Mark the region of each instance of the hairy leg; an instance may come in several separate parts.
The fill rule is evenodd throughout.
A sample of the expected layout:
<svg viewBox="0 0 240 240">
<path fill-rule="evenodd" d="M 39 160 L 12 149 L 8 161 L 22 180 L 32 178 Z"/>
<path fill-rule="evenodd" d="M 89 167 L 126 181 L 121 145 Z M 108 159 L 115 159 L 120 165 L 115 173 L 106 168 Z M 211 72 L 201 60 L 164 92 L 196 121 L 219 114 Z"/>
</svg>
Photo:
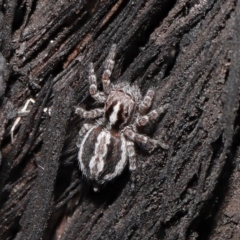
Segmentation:
<svg viewBox="0 0 240 240">
<path fill-rule="evenodd" d="M 158 147 L 160 147 L 164 149 L 168 149 L 168 146 L 160 140 L 151 139 L 151 138 L 146 136 L 142 134 L 139 134 L 133 131 L 130 127 L 126 127 L 123 132 L 124 132 L 124 135 L 130 140 L 139 144 L 141 144 L 146 147 L 146 149 L 150 152 L 151 152 Z"/>
<path fill-rule="evenodd" d="M 99 108 L 88 111 L 80 107 L 79 107 L 75 109 L 75 113 L 83 117 L 83 118 L 92 119 L 93 119 L 103 116 L 104 112 L 104 109 L 101 109 Z"/>
<path fill-rule="evenodd" d="M 160 107 L 156 109 L 151 111 L 151 112 L 146 115 L 138 117 L 136 120 L 136 125 L 139 127 L 143 127 L 153 122 L 154 121 L 156 121 L 160 116 L 162 114 L 168 109 L 169 105 L 170 104 L 165 104 L 165 105 Z"/>
<path fill-rule="evenodd" d="M 116 44 L 113 44 L 111 47 L 109 54 L 106 60 L 104 74 L 103 72 L 102 79 L 103 89 L 106 94 L 110 94 L 109 93 L 111 89 L 111 85 L 110 78 L 115 62 L 114 60 L 116 52 Z"/>
<path fill-rule="evenodd" d="M 89 90 L 91 96 L 98 102 L 102 103 L 106 101 L 106 97 L 104 93 L 99 91 L 97 88 L 97 81 L 96 76 L 94 70 L 93 63 L 90 63 L 89 66 L 89 81 L 90 85 Z"/>
<path fill-rule="evenodd" d="M 139 109 L 139 111 L 141 115 L 145 114 L 150 110 L 152 103 L 155 93 L 153 90 L 148 90 L 144 98 L 140 104 Z"/>
<path fill-rule="evenodd" d="M 134 143 L 131 141 L 127 141 L 127 149 L 129 160 L 129 169 L 132 171 L 136 169 L 136 155 L 134 147 Z"/>
</svg>

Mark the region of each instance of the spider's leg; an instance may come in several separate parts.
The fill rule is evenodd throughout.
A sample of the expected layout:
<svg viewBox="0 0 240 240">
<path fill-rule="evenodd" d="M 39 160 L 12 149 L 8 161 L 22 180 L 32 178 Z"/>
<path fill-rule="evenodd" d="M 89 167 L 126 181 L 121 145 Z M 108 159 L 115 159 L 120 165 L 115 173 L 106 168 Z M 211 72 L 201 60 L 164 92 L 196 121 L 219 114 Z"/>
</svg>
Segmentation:
<svg viewBox="0 0 240 240">
<path fill-rule="evenodd" d="M 97 89 L 97 81 L 93 65 L 93 63 L 90 63 L 89 66 L 89 77 L 88 77 L 90 85 L 89 90 L 90 94 L 96 101 L 101 103 L 105 102 L 106 98 L 105 94 Z"/>
<path fill-rule="evenodd" d="M 11 142 L 14 143 L 14 130 L 16 129 L 20 122 L 22 116 L 25 116 L 31 111 L 27 110 L 29 104 L 31 103 L 35 103 L 34 99 L 31 98 L 27 100 L 23 107 L 19 112 L 18 110 L 18 116 L 16 120 L 14 122 L 12 127 L 11 128 L 10 132 L 11 138 Z"/>
<path fill-rule="evenodd" d="M 135 174 L 136 174 L 135 172 L 136 168 L 136 155 L 134 147 L 134 143 L 132 141 L 128 140 L 126 146 L 128 155 L 129 163 L 129 169 L 131 172 L 131 188 L 134 189 L 135 187 L 135 182 L 136 178 Z"/>
<path fill-rule="evenodd" d="M 153 90 L 148 90 L 144 98 L 140 104 L 139 109 L 140 114 L 142 114 L 142 115 L 147 113 L 151 107 L 152 103 L 155 93 Z"/>
<path fill-rule="evenodd" d="M 164 149 L 168 149 L 168 145 L 164 143 L 160 140 L 155 140 L 148 137 L 144 135 L 140 134 L 137 133 L 133 131 L 130 127 L 126 127 L 124 130 L 124 135 L 130 140 L 139 144 L 141 144 L 146 147 L 146 149 L 150 152 L 151 152 L 155 149 L 159 147 L 163 148 Z"/>
<path fill-rule="evenodd" d="M 109 94 L 111 89 L 111 85 L 110 78 L 115 62 L 114 60 L 116 52 L 116 44 L 113 44 L 111 47 L 109 54 L 106 60 L 104 74 L 103 72 L 102 79 L 103 89 L 106 94 Z"/>
<path fill-rule="evenodd" d="M 170 104 L 165 104 L 165 105 L 160 107 L 156 109 L 151 111 L 151 112 L 146 115 L 138 117 L 136 120 L 136 125 L 139 127 L 143 127 L 154 121 L 156 121 L 160 116 L 162 114 L 168 109 L 169 105 Z"/>
<path fill-rule="evenodd" d="M 136 156 L 134 147 L 134 143 L 131 141 L 127 141 L 127 151 L 129 159 L 129 169 L 132 171 L 136 169 Z"/>
<path fill-rule="evenodd" d="M 75 109 L 75 113 L 83 117 L 83 118 L 92 119 L 93 119 L 103 116 L 104 112 L 104 109 L 99 108 L 88 111 L 80 107 L 79 107 Z"/>
</svg>

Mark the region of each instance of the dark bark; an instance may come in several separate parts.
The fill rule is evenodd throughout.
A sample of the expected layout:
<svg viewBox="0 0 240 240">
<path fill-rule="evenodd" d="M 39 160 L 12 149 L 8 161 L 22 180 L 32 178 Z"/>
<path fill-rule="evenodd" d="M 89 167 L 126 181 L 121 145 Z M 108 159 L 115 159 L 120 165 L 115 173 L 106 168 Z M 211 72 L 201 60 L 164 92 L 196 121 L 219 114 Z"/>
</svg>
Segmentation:
<svg viewBox="0 0 240 240">
<path fill-rule="evenodd" d="M 240 69 L 239 65 L 240 53 L 240 3 L 236 0 L 207 0 L 191 1 L 147 0 L 131 1 L 120 0 L 98 1 L 75 1 L 1 0 L 0 5 L 0 51 L 4 57 L 0 57 L 0 134 L 2 162 L 0 172 L 0 239 L 69 239 L 164 239 L 168 240 L 183 239 L 239 239 L 240 216 L 238 194 L 240 190 L 239 173 L 240 155 L 239 140 L 240 112 L 239 101 Z M 97 73 L 99 84 L 104 61 L 113 42 L 117 44 L 116 64 L 112 76 L 112 82 L 127 81 L 138 85 L 144 95 L 149 88 L 154 88 L 157 92 L 153 107 L 169 103 L 169 111 L 150 134 L 155 139 L 162 138 L 170 147 L 168 151 L 159 149 L 150 155 L 136 146 L 137 155 L 136 186 L 131 188 L 131 173 L 127 170 L 117 179 L 108 185 L 99 193 L 94 193 L 91 186 L 84 180 L 78 167 L 76 142 L 83 120 L 74 114 L 74 107 L 81 104 L 90 107 L 93 101 L 89 96 L 86 72 L 89 62 L 93 62 Z M 17 116 L 17 112 L 30 97 L 36 100 L 27 116 L 22 118 L 20 127 L 15 132 L 15 141 L 11 145 L 10 130 Z M 45 107 L 50 107 L 52 112 L 50 117 L 42 112 Z"/>
</svg>

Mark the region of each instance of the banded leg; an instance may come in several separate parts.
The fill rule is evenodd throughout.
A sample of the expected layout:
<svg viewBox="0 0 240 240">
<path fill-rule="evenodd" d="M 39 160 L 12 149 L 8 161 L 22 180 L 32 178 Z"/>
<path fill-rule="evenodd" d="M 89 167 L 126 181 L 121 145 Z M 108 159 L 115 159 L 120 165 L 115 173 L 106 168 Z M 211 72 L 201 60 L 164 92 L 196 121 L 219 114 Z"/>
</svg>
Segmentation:
<svg viewBox="0 0 240 240">
<path fill-rule="evenodd" d="M 111 85 L 110 78 L 115 62 L 114 60 L 116 52 L 116 44 L 113 44 L 111 47 L 110 51 L 105 64 L 105 68 L 104 72 L 102 76 L 102 79 L 103 89 L 106 94 L 109 94 L 111 89 Z"/>
<path fill-rule="evenodd" d="M 136 156 L 134 147 L 134 143 L 131 141 L 127 141 L 127 150 L 129 161 L 129 169 L 131 172 L 131 189 L 134 189 L 135 188 L 136 176 L 135 177 L 136 173 L 135 174 L 136 166 Z"/>
<path fill-rule="evenodd" d="M 156 109 L 151 111 L 151 112 L 144 116 L 141 116 L 137 118 L 136 123 L 138 127 L 142 127 L 145 126 L 150 123 L 157 120 L 160 116 L 163 113 L 168 109 L 169 105 L 170 104 L 165 104 L 165 105 Z"/>
<path fill-rule="evenodd" d="M 124 135 L 130 140 L 139 144 L 143 144 L 149 152 L 151 152 L 158 147 L 160 147 L 164 149 L 168 149 L 168 145 L 164 143 L 160 140 L 158 140 L 152 139 L 144 135 L 136 133 L 129 127 L 126 127 L 124 130 Z"/>
<path fill-rule="evenodd" d="M 75 113 L 83 117 L 83 118 L 92 119 L 93 119 L 103 116 L 104 112 L 104 109 L 99 109 L 101 108 L 95 109 L 88 111 L 80 107 L 79 107 L 75 109 Z"/>
<path fill-rule="evenodd" d="M 97 81 L 96 76 L 94 70 L 93 63 L 90 63 L 89 66 L 89 77 L 88 77 L 90 85 L 89 90 L 90 94 L 96 101 L 101 103 L 105 102 L 106 98 L 105 94 L 104 93 L 99 91 L 97 88 Z"/>
<path fill-rule="evenodd" d="M 11 138 L 11 142 L 14 143 L 14 131 L 17 127 L 18 126 L 22 116 L 27 116 L 25 115 L 29 114 L 30 110 L 27 110 L 28 107 L 30 103 L 34 104 L 35 103 L 34 99 L 31 98 L 27 100 L 23 107 L 19 112 L 18 110 L 18 116 L 17 118 L 14 122 L 12 127 L 11 128 L 10 132 Z"/>
<path fill-rule="evenodd" d="M 132 171 L 136 169 L 136 156 L 134 147 L 134 143 L 131 141 L 127 141 L 127 151 L 129 159 L 129 169 Z"/>
<path fill-rule="evenodd" d="M 153 90 L 148 90 L 147 93 L 144 98 L 139 107 L 139 111 L 141 115 L 142 113 L 142 115 L 147 113 L 149 110 L 152 104 L 152 103 L 155 93 Z"/>
</svg>

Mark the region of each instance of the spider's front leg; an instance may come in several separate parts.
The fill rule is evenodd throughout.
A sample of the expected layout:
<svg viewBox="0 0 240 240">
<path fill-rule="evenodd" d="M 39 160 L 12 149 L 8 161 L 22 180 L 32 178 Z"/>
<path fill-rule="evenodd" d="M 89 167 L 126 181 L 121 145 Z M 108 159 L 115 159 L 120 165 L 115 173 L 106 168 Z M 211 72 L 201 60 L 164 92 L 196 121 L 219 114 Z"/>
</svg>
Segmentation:
<svg viewBox="0 0 240 240">
<path fill-rule="evenodd" d="M 89 90 L 90 94 L 97 102 L 104 103 L 106 101 L 106 97 L 104 93 L 99 91 L 97 88 L 97 80 L 94 70 L 93 63 L 90 63 L 89 66 L 89 77 L 88 77 L 90 85 Z"/>
<path fill-rule="evenodd" d="M 79 115 L 84 118 L 91 119 L 95 119 L 104 115 L 104 109 L 99 108 L 88 111 L 80 107 L 79 107 L 75 109 L 75 113 Z"/>
<path fill-rule="evenodd" d="M 160 140 L 155 140 L 148 137 L 144 135 L 140 134 L 137 133 L 133 131 L 130 127 L 126 127 L 123 131 L 124 135 L 130 140 L 139 144 L 142 144 L 150 153 L 157 148 L 160 147 L 164 149 L 168 149 L 168 145 L 164 143 Z"/>
<path fill-rule="evenodd" d="M 113 68 L 115 63 L 114 59 L 116 54 L 116 44 L 113 44 L 111 47 L 110 51 L 105 64 L 105 68 L 104 72 L 102 76 L 102 79 L 103 89 L 106 94 L 109 94 L 111 89 L 111 86 L 110 77 L 112 73 Z"/>
</svg>

